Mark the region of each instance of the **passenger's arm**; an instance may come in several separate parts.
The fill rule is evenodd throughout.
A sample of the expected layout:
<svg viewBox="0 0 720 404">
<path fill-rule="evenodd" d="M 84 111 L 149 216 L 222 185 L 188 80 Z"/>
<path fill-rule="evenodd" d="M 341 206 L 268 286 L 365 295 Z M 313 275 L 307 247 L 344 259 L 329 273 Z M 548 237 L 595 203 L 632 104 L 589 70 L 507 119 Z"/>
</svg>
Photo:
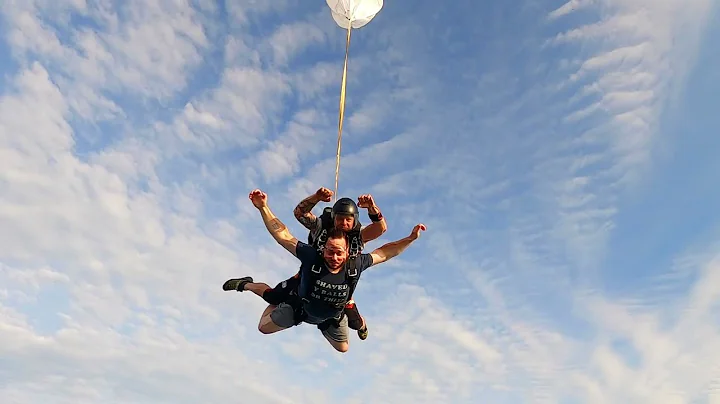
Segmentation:
<svg viewBox="0 0 720 404">
<path fill-rule="evenodd" d="M 304 227 L 311 231 L 317 230 L 318 222 L 317 217 L 311 212 L 315 205 L 321 201 L 329 202 L 332 199 L 333 192 L 326 188 L 320 188 L 316 193 L 302 200 L 294 209 L 294 216 Z"/>
<path fill-rule="evenodd" d="M 387 224 L 379 209 L 375 203 L 373 198 L 370 194 L 359 196 L 358 206 L 366 208 L 372 223 L 361 230 L 361 235 L 363 244 L 378 238 L 387 231 Z"/>
<path fill-rule="evenodd" d="M 292 254 L 297 257 L 297 253 L 296 249 L 298 241 L 289 231 L 287 227 L 275 216 L 268 206 L 263 207 L 258 209 L 260 212 L 264 223 L 267 229 L 276 242 Z"/>
<path fill-rule="evenodd" d="M 401 254 L 409 245 L 419 238 L 420 231 L 425 231 L 426 227 L 422 224 L 418 224 L 413 229 L 410 235 L 397 241 L 387 243 L 370 253 L 372 260 L 372 265 L 378 265 Z"/>
</svg>

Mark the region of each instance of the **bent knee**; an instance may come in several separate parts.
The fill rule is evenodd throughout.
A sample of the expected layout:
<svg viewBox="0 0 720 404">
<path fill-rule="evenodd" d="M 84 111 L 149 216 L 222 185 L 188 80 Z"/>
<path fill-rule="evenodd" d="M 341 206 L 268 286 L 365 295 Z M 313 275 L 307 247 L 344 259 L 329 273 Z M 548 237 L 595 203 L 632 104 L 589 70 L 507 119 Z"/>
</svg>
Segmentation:
<svg viewBox="0 0 720 404">
<path fill-rule="evenodd" d="M 275 332 L 274 327 L 272 327 L 273 323 L 262 323 L 258 325 L 258 331 L 263 334 L 270 334 L 274 332 Z"/>
<path fill-rule="evenodd" d="M 334 348 L 339 352 L 344 353 L 348 352 L 349 348 L 349 343 L 347 342 L 335 342 L 337 343 L 333 344 Z"/>
<path fill-rule="evenodd" d="M 258 331 L 263 334 L 271 334 L 277 332 L 286 328 L 278 325 L 274 322 L 270 314 L 267 314 L 262 317 L 258 325 Z"/>
</svg>

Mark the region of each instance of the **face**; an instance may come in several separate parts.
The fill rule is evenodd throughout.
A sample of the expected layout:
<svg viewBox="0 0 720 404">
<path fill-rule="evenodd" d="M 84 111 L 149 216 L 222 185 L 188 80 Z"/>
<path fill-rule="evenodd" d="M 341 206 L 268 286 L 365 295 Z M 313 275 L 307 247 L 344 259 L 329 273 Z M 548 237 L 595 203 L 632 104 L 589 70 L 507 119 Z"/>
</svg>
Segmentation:
<svg viewBox="0 0 720 404">
<path fill-rule="evenodd" d="M 323 255 L 327 265 L 331 269 L 336 269 L 342 266 L 348 257 L 347 243 L 344 238 L 336 239 L 328 239 L 323 250 Z"/>
<path fill-rule="evenodd" d="M 350 215 L 343 215 L 339 214 L 335 216 L 335 228 L 342 231 L 347 232 L 353 228 L 354 224 L 354 216 Z"/>
</svg>

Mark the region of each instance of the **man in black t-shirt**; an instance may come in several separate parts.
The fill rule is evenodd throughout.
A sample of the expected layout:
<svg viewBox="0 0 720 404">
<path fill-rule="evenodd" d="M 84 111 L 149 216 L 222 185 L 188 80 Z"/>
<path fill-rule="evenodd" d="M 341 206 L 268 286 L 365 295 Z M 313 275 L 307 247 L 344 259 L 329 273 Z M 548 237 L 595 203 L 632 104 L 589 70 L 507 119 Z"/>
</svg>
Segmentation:
<svg viewBox="0 0 720 404">
<path fill-rule="evenodd" d="M 308 243 L 318 250 L 324 248 L 327 237 L 327 232 L 334 227 L 347 233 L 350 244 L 350 257 L 354 257 L 361 253 L 364 248 L 365 244 L 382 236 L 387 229 L 387 223 L 375 202 L 371 194 L 361 195 L 358 199 L 358 203 L 349 198 L 339 198 L 331 208 L 325 208 L 320 216 L 315 216 L 312 212 L 313 207 L 321 201 L 330 202 L 334 192 L 324 187 L 319 189 L 312 195 L 302 200 L 294 209 L 294 214 L 297 220 L 310 231 L 308 239 Z M 300 275 L 299 271 L 290 278 L 282 281 L 273 288 L 269 288 L 260 295 L 268 304 L 276 305 L 294 298 L 292 294 L 298 287 Z M 345 312 L 349 328 L 356 330 L 359 338 L 364 341 L 368 336 L 368 329 L 367 324 L 351 295 L 345 307 Z M 372 222 L 363 228 L 359 220 L 359 208 L 365 208 Z"/>
<path fill-rule="evenodd" d="M 297 240 L 267 206 L 267 195 L 259 190 L 254 190 L 249 195 L 250 200 L 260 212 L 267 229 L 277 242 L 301 261 L 300 282 L 297 292 L 298 300 L 295 304 L 283 303 L 268 306 L 260 317 L 259 331 L 266 334 L 274 333 L 292 327 L 299 321 L 318 325 L 326 339 L 340 352 L 346 352 L 349 348 L 347 317 L 342 313 L 352 291 L 353 277 L 355 283 L 364 270 L 371 266 L 380 264 L 402 253 L 426 228 L 421 224 L 416 225 L 409 236 L 399 240 L 385 244 L 369 254 L 360 254 L 352 262 L 348 263 L 349 246 L 344 232 L 337 230 L 329 232 L 325 247 L 321 253 L 311 246 Z M 223 286 L 223 290 L 250 290 L 259 295 L 267 288 L 266 284 L 255 283 L 249 278 L 229 279 Z"/>
</svg>

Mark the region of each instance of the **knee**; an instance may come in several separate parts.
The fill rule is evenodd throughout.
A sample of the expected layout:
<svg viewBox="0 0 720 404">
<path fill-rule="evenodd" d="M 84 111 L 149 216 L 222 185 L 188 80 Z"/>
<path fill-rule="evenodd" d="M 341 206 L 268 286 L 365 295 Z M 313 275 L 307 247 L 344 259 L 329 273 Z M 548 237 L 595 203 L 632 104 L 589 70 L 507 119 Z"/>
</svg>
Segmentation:
<svg viewBox="0 0 720 404">
<path fill-rule="evenodd" d="M 276 332 L 278 328 L 273 322 L 270 314 L 269 313 L 262 316 L 258 325 L 258 331 L 263 334 L 270 334 Z"/>
<path fill-rule="evenodd" d="M 268 326 L 271 324 L 264 323 L 260 323 L 258 326 L 258 331 L 263 334 L 271 334 L 274 330 L 270 329 L 272 328 Z"/>
<path fill-rule="evenodd" d="M 347 342 L 340 342 L 342 343 L 338 343 L 334 344 L 334 348 L 339 352 L 344 353 L 348 352 L 349 348 L 349 343 Z"/>
</svg>

